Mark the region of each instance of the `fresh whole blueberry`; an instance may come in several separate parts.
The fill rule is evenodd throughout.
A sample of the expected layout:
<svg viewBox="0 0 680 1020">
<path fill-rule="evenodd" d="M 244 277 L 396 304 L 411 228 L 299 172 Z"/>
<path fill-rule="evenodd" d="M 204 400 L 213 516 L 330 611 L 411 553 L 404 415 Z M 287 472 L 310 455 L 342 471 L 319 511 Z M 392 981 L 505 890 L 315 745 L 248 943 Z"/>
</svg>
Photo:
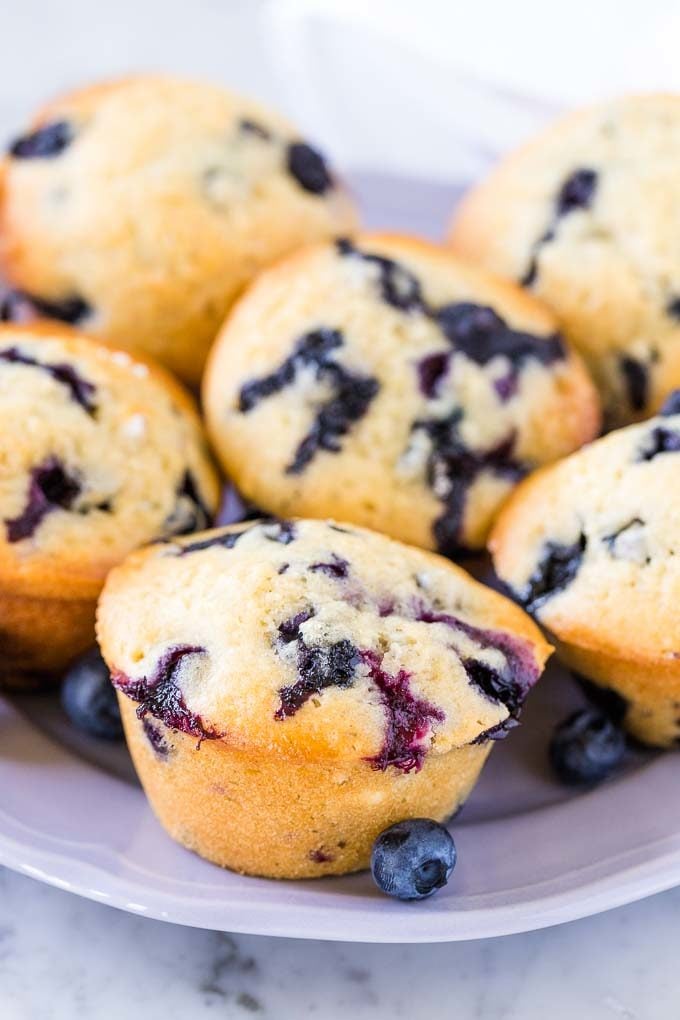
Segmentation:
<svg viewBox="0 0 680 1020">
<path fill-rule="evenodd" d="M 558 778 L 567 785 L 587 787 L 595 785 L 609 776 L 621 762 L 625 751 L 626 744 L 623 732 L 605 713 L 593 708 L 577 710 L 556 727 L 549 745 L 549 756 L 552 767 Z"/>
<path fill-rule="evenodd" d="M 71 666 L 65 676 L 61 694 L 62 705 L 71 722 L 79 729 L 92 736 L 113 741 L 122 740 L 123 730 L 115 691 L 112 685 L 109 670 L 98 649 L 94 647 L 77 659 Z"/>
<path fill-rule="evenodd" d="M 418 818 L 405 820 L 389 827 L 378 836 L 374 844 L 371 857 L 371 870 L 375 883 L 386 894 L 402 900 L 425 899 L 447 883 L 455 867 L 457 854 L 454 842 L 446 828 L 431 819 Z"/>
</svg>

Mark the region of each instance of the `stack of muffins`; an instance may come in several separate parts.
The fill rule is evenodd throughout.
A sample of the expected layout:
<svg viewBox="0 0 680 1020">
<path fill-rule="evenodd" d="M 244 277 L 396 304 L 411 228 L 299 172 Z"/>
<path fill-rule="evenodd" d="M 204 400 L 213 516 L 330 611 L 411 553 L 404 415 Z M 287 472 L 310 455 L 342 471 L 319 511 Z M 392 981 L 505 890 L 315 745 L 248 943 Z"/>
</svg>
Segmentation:
<svg viewBox="0 0 680 1020">
<path fill-rule="evenodd" d="M 2 171 L 0 245 L 6 288 L 0 336 L 0 685 L 14 689 L 55 683 L 96 636 L 119 699 L 128 745 L 153 809 L 173 838 L 214 862 L 247 873 L 284 878 L 339 874 L 367 866 L 374 839 L 386 826 L 417 815 L 443 821 L 464 803 L 495 740 L 511 730 L 552 649 L 533 615 L 566 662 L 595 685 L 635 736 L 664 747 L 680 739 L 680 629 L 675 608 L 680 591 L 680 518 L 673 488 L 680 448 L 680 333 L 680 238 L 673 229 L 680 147 L 680 97 L 623 100 L 568 118 L 506 162 L 462 203 L 445 248 L 405 236 L 361 234 L 352 200 L 318 151 L 279 115 L 213 87 L 159 77 L 140 77 L 84 89 L 51 103 L 9 148 Z M 212 530 L 221 489 L 211 450 L 227 478 L 257 510 L 259 518 Z M 474 580 L 450 560 L 486 549 L 519 605 Z M 203 420 L 190 394 L 201 385 Z"/>
</svg>

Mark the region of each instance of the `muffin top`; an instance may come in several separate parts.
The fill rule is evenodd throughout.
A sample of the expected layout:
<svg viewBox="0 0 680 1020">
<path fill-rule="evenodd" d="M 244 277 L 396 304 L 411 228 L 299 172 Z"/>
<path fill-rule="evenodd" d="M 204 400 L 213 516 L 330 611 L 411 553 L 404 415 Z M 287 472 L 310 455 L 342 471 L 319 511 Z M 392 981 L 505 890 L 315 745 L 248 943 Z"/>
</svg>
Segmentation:
<svg viewBox="0 0 680 1020">
<path fill-rule="evenodd" d="M 481 548 L 500 502 L 528 469 L 572 451 L 595 434 L 600 423 L 597 395 L 578 356 L 569 351 L 556 334 L 552 315 L 519 288 L 464 265 L 440 247 L 400 236 L 367 236 L 309 247 L 262 274 L 233 310 L 211 353 L 203 389 L 209 431 L 224 467 L 251 501 L 279 515 L 334 516 L 382 531 L 402 540 L 450 554 L 461 548 Z"/>
<path fill-rule="evenodd" d="M 207 349 L 237 292 L 262 266 L 304 242 L 354 228 L 354 209 L 319 152 L 306 143 L 285 119 L 253 102 L 210 85 L 159 76 L 139 76 L 87 88 L 60 97 L 41 110 L 28 133 L 14 140 L 5 159 L 1 215 L 5 271 L 17 291 L 9 303 L 10 315 L 34 312 L 74 323 L 120 346 L 152 354 L 188 381 L 198 382 Z"/>
<path fill-rule="evenodd" d="M 109 575 L 98 609 L 97 636 L 118 690 L 139 703 L 138 714 L 162 720 L 166 725 L 203 739 L 220 739 L 249 750 L 311 760 L 366 760 L 377 768 L 418 769 L 425 755 L 502 735 L 513 723 L 550 650 L 533 623 L 523 611 L 443 559 L 370 532 L 332 522 L 272 519 L 213 531 L 136 552 Z"/>
<path fill-rule="evenodd" d="M 490 540 L 496 571 L 525 606 L 557 637 L 586 647 L 640 659 L 677 659 L 680 655 L 680 524 L 676 491 L 680 477 L 680 391 L 671 397 L 660 414 L 647 422 L 615 431 L 556 465 L 542 469 L 519 486 L 500 515 Z"/>
<path fill-rule="evenodd" d="M 37 325 L 30 327 L 0 326 L 0 587 L 10 587 L 15 594 L 35 591 L 74 597 L 95 596 L 108 569 L 138 545 L 165 536 L 204 528 L 210 521 L 218 500 L 218 485 L 193 403 L 183 389 L 159 368 L 103 346 L 63 326 Z"/>
<path fill-rule="evenodd" d="M 609 420 L 620 425 L 656 411 L 669 391 L 680 385 L 680 238 L 676 226 L 680 195 L 677 167 L 680 156 L 680 95 L 645 95 L 618 99 L 564 117 L 507 159 L 479 186 L 474 188 L 456 211 L 450 238 L 455 249 L 490 269 L 521 281 L 553 309 L 564 334 L 586 357 L 603 394 Z"/>
</svg>

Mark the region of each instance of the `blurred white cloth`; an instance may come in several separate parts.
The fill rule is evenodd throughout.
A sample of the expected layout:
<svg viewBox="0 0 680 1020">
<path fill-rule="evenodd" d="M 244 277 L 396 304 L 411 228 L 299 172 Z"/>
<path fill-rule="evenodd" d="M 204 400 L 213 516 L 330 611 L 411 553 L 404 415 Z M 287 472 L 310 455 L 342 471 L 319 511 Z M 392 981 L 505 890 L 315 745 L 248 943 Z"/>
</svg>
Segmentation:
<svg viewBox="0 0 680 1020">
<path fill-rule="evenodd" d="M 122 0 L 94 3 L 90 0 L 26 0 L 3 6 L 3 88 L 0 92 L 0 131 L 9 138 L 43 99 L 65 89 L 107 76 L 156 69 L 213 80 L 280 106 L 342 166 L 452 181 L 468 179 L 483 171 L 496 154 L 527 135 L 562 107 L 621 92 L 662 88 L 680 90 L 680 4 L 675 0 L 575 0 L 559 4 L 545 0 L 235 0 Z"/>
<path fill-rule="evenodd" d="M 281 95 L 312 136 L 329 139 L 336 157 L 350 165 L 374 168 L 388 165 L 404 173 L 440 178 L 475 176 L 497 154 L 529 134 L 560 109 L 623 92 L 663 89 L 680 91 L 680 5 L 674 2 L 614 0 L 574 0 L 562 5 L 534 0 L 477 0 L 460 4 L 447 0 L 267 0 L 262 11 L 271 51 L 271 64 L 280 78 Z"/>
</svg>

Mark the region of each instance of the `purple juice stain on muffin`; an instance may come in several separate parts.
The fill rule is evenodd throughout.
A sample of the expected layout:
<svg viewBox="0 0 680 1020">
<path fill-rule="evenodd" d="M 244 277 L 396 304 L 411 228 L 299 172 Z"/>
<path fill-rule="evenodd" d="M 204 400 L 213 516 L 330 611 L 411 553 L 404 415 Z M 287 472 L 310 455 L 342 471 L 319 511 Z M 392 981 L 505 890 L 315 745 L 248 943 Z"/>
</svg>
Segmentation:
<svg viewBox="0 0 680 1020">
<path fill-rule="evenodd" d="M 163 722 L 167 727 L 197 737 L 199 741 L 219 738 L 223 735 L 213 728 L 206 725 L 200 717 L 188 708 L 178 682 L 180 671 L 187 657 L 208 654 L 202 646 L 177 645 L 169 648 L 162 654 L 152 673 L 147 677 L 133 678 L 115 669 L 112 674 L 112 681 L 115 687 L 132 700 L 138 703 L 136 715 L 141 721 L 148 715 Z"/>
<path fill-rule="evenodd" d="M 171 747 L 165 737 L 160 723 L 147 715 L 143 717 L 142 724 L 144 733 L 156 756 L 160 759 L 166 759 L 170 756 Z"/>
<path fill-rule="evenodd" d="M 312 572 L 316 572 L 324 574 L 329 577 L 337 579 L 346 579 L 349 573 L 349 562 L 345 559 L 333 553 L 329 561 L 316 562 L 310 565 L 309 570 Z"/>
<path fill-rule="evenodd" d="M 482 473 L 490 473 L 514 483 L 524 475 L 527 469 L 513 457 L 516 436 L 512 434 L 488 450 L 480 451 L 470 449 L 460 437 L 459 426 L 462 419 L 462 412 L 458 409 L 444 419 L 424 419 L 414 423 L 411 431 L 422 430 L 431 442 L 427 461 L 426 476 L 428 485 L 444 505 L 443 512 L 434 524 L 433 529 L 438 551 L 447 556 L 458 555 L 463 545 L 462 541 L 463 521 L 468 490 Z"/>
<path fill-rule="evenodd" d="M 11 544 L 31 537 L 47 515 L 57 509 L 70 510 L 82 490 L 81 482 L 76 474 L 68 469 L 57 456 L 50 456 L 30 471 L 27 502 L 24 509 L 18 517 L 5 520 L 7 539 Z"/>
<path fill-rule="evenodd" d="M 464 634 L 475 642 L 481 650 L 495 649 L 501 652 L 505 660 L 504 664 L 499 668 L 471 655 L 461 660 L 470 683 L 480 691 L 492 702 L 503 705 L 508 711 L 508 718 L 479 736 L 476 743 L 489 739 L 501 739 L 517 724 L 525 699 L 540 675 L 531 644 L 523 639 L 507 633 L 486 628 L 480 628 L 457 617 L 422 605 L 416 613 L 415 618 L 422 622 L 431 624 L 440 623 Z"/>
<path fill-rule="evenodd" d="M 551 598 L 566 589 L 576 577 L 581 566 L 587 543 L 585 535 L 581 534 L 575 543 L 567 544 L 548 541 L 543 547 L 538 564 L 524 587 L 520 591 L 515 591 L 515 595 L 528 612 L 535 613 Z"/>
<path fill-rule="evenodd" d="M 315 195 L 323 195 L 333 187 L 333 179 L 325 160 L 319 151 L 303 141 L 289 144 L 286 155 L 286 163 L 288 172 L 292 175 L 303 190 Z"/>
<path fill-rule="evenodd" d="M 648 434 L 640 448 L 637 458 L 639 462 L 648 462 L 660 455 L 680 452 L 680 431 L 671 429 L 664 426 L 655 426 Z"/>
<path fill-rule="evenodd" d="M 68 296 L 60 300 L 48 300 L 20 290 L 13 289 L 5 292 L 0 305 L 0 321 L 20 323 L 32 321 L 41 318 L 52 319 L 72 325 L 80 325 L 92 312 L 92 308 L 84 299 L 76 295 Z"/>
<path fill-rule="evenodd" d="M 335 860 L 334 856 L 324 849 L 322 848 L 318 848 L 309 851 L 308 858 L 313 862 L 318 864 L 329 863 Z"/>
<path fill-rule="evenodd" d="M 629 404 L 633 410 L 638 411 L 643 410 L 648 401 L 649 393 L 649 368 L 644 362 L 629 355 L 619 358 L 620 371 L 623 377 Z"/>
<path fill-rule="evenodd" d="M 505 403 L 517 394 L 518 386 L 518 377 L 516 372 L 511 369 L 508 373 L 494 380 L 494 388 L 501 402 Z"/>
<path fill-rule="evenodd" d="M 301 625 L 315 613 L 308 608 L 278 626 L 280 639 L 287 644 L 297 640 L 296 682 L 279 690 L 280 704 L 275 713 L 275 720 L 282 721 L 294 715 L 314 696 L 329 688 L 348 689 L 354 685 L 358 668 L 362 665 L 368 669 L 369 679 L 379 691 L 386 718 L 385 738 L 380 751 L 367 759 L 374 768 L 384 770 L 391 766 L 406 772 L 420 769 L 427 748 L 424 742 L 434 721 L 444 721 L 444 712 L 413 693 L 410 686 L 410 674 L 403 670 L 393 675 L 382 669 L 382 655 L 369 650 L 360 650 L 347 638 L 328 645 L 307 646 L 300 632 Z"/>
<path fill-rule="evenodd" d="M 62 120 L 47 124 L 26 135 L 19 137 L 10 144 L 8 151 L 10 156 L 15 159 L 37 159 L 53 158 L 61 154 L 71 143 L 75 136 L 71 125 L 68 121 Z"/>
<path fill-rule="evenodd" d="M 95 400 L 96 386 L 85 379 L 80 374 L 73 366 L 67 363 L 53 363 L 41 361 L 21 351 L 14 346 L 0 351 L 0 362 L 35 368 L 48 374 L 68 390 L 70 397 L 78 404 L 92 417 L 96 416 L 97 406 Z"/>
<path fill-rule="evenodd" d="M 590 168 L 578 168 L 562 184 L 555 201 L 552 222 L 540 238 L 532 247 L 529 264 L 520 282 L 522 286 L 529 287 L 536 282 L 539 270 L 538 261 L 541 249 L 555 238 L 558 221 L 578 209 L 588 209 L 592 204 L 596 192 L 598 181 L 598 175 L 596 171 Z"/>
<path fill-rule="evenodd" d="M 663 417 L 670 417 L 676 415 L 680 415 L 680 389 L 676 389 L 667 397 L 658 413 L 658 416 Z"/>
<path fill-rule="evenodd" d="M 292 716 L 315 695 L 330 687 L 345 689 L 354 685 L 357 668 L 362 660 L 357 648 L 349 640 L 345 639 L 326 645 L 308 646 L 299 634 L 297 639 L 297 679 L 295 683 L 279 690 L 280 704 L 275 714 L 275 719 L 281 721 Z"/>
<path fill-rule="evenodd" d="M 394 308 L 403 311 L 426 310 L 420 283 L 414 274 L 395 260 L 378 254 L 365 252 L 348 239 L 342 238 L 336 241 L 336 250 L 340 256 L 360 259 L 378 268 L 378 281 L 382 300 Z"/>
<path fill-rule="evenodd" d="M 382 668 L 382 656 L 370 650 L 362 650 L 361 657 L 363 664 L 368 667 L 370 679 L 379 691 L 386 719 L 386 729 L 383 745 L 377 754 L 366 759 L 376 769 L 384 771 L 391 766 L 403 772 L 420 771 L 428 748 L 425 742 L 430 733 L 434 722 L 443 722 L 445 718 L 444 712 L 423 698 L 418 697 L 411 689 L 411 674 L 401 668 L 396 674 L 391 674 Z"/>
<path fill-rule="evenodd" d="M 320 328 L 305 335 L 297 342 L 291 355 L 272 373 L 245 384 L 239 393 L 239 411 L 247 414 L 263 400 L 276 394 L 294 383 L 302 369 L 311 369 L 317 380 L 326 383 L 331 391 L 330 397 L 319 404 L 314 421 L 308 433 L 299 443 L 292 460 L 286 468 L 286 474 L 300 474 L 320 450 L 336 453 L 341 450 L 340 440 L 367 412 L 371 402 L 378 392 L 379 385 L 376 379 L 351 372 L 333 359 L 332 353 L 344 343 L 341 332 L 328 328 Z"/>
</svg>

